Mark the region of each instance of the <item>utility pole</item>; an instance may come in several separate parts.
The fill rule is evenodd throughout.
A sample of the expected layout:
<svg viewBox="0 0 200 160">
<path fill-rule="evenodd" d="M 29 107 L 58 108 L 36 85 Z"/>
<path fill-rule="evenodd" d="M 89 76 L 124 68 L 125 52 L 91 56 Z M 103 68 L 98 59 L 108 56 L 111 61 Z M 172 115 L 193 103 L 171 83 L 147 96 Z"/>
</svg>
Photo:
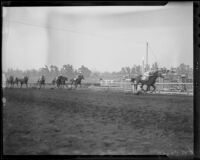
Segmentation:
<svg viewBox="0 0 200 160">
<path fill-rule="evenodd" d="M 144 57 L 142 59 L 142 74 L 144 74 L 145 70 L 145 68 Z"/>
<path fill-rule="evenodd" d="M 146 70 L 145 68 L 146 72 L 148 68 L 148 40 L 146 43 L 146 68 L 145 66 Z"/>
</svg>

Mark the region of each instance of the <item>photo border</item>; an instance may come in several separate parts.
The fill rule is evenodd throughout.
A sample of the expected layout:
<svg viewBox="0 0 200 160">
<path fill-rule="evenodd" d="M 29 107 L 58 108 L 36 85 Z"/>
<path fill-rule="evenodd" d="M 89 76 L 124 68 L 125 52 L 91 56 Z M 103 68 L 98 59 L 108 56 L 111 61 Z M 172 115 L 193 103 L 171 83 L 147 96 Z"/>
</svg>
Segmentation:
<svg viewBox="0 0 200 160">
<path fill-rule="evenodd" d="M 193 81 L 194 93 L 193 105 L 194 109 L 193 111 L 194 119 L 193 117 L 194 135 L 194 153 L 193 157 L 170 157 L 170 159 L 175 159 L 179 158 L 186 159 L 200 158 L 200 107 L 200 100 L 199 102 L 200 94 L 200 76 L 199 72 L 200 64 L 200 30 L 199 32 L 200 26 L 200 1 L 194 1 L 193 4 L 193 43 L 194 41 L 193 48 L 193 63 L 194 83 Z M 37 7 L 42 6 L 40 7 L 61 6 L 155 6 L 166 5 L 169 1 L 48 1 L 35 1 L 1 1 L 1 9 L 4 7 Z M 99 155 L 46 155 L 3 155 L 3 118 L 1 118 L 1 130 L 2 128 L 1 137 L 1 159 L 21 159 L 19 160 L 28 159 L 28 160 L 33 159 L 77 159 L 122 159 L 168 159 L 167 155 L 155 155 L 157 156 L 151 155 L 107 155 L 103 156 Z M 1 117 L 3 117 L 2 110 L 1 106 Z M 3 88 L 0 93 L 3 95 Z M 0 58 L 2 59 L 2 53 Z M 2 60 L 1 64 L 2 67 Z M 2 43 L 1 46 L 2 49 Z"/>
</svg>

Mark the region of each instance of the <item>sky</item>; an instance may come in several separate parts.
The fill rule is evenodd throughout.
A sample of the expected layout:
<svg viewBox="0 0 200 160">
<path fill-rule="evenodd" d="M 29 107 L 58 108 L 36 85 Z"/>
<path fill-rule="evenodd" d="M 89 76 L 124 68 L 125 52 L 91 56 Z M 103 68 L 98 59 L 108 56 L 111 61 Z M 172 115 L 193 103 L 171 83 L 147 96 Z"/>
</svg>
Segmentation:
<svg viewBox="0 0 200 160">
<path fill-rule="evenodd" d="M 178 66 L 182 63 L 192 66 L 193 62 L 193 7 L 192 2 L 171 2 L 164 6 L 111 6 L 77 7 L 3 7 L 3 46 L 2 50 L 3 70 L 7 70 L 9 68 L 26 70 L 27 69 L 38 69 L 45 66 L 56 65 L 59 67 L 66 64 L 70 64 L 77 68 L 83 65 L 92 70 L 101 71 L 119 71 L 122 67 L 142 64 L 142 60 L 146 58 L 147 43 L 148 41 L 148 63 L 151 64 L 157 62 L 160 67 L 174 67 Z"/>
</svg>

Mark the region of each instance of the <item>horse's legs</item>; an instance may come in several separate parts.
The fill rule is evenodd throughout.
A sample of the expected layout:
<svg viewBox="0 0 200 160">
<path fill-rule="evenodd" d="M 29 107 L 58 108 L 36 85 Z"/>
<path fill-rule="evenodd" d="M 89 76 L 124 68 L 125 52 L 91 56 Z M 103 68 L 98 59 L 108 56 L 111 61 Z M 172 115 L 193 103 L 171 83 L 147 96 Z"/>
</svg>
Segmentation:
<svg viewBox="0 0 200 160">
<path fill-rule="evenodd" d="M 147 87 L 146 91 L 150 91 L 150 85 L 147 85 Z"/>
<path fill-rule="evenodd" d="M 73 81 L 71 83 L 71 88 L 72 90 Z"/>
<path fill-rule="evenodd" d="M 156 88 L 154 84 L 150 85 L 153 87 L 152 93 L 153 92 L 157 89 Z"/>
<path fill-rule="evenodd" d="M 138 83 L 136 84 L 134 84 L 134 88 L 137 92 L 138 87 Z"/>
<path fill-rule="evenodd" d="M 142 91 L 144 91 L 143 87 L 143 83 L 140 88 L 141 88 Z"/>
</svg>

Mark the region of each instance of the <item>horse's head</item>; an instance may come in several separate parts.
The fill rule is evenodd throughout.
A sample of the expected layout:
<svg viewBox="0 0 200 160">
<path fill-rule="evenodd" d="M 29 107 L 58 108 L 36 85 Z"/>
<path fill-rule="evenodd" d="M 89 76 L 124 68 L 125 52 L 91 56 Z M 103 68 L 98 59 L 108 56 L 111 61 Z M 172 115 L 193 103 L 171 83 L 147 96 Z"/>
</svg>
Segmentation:
<svg viewBox="0 0 200 160">
<path fill-rule="evenodd" d="M 154 76 L 164 78 L 163 73 L 161 70 L 158 70 L 153 73 Z"/>
<path fill-rule="evenodd" d="M 136 79 L 137 78 L 131 78 L 130 82 L 134 82 Z"/>
</svg>

